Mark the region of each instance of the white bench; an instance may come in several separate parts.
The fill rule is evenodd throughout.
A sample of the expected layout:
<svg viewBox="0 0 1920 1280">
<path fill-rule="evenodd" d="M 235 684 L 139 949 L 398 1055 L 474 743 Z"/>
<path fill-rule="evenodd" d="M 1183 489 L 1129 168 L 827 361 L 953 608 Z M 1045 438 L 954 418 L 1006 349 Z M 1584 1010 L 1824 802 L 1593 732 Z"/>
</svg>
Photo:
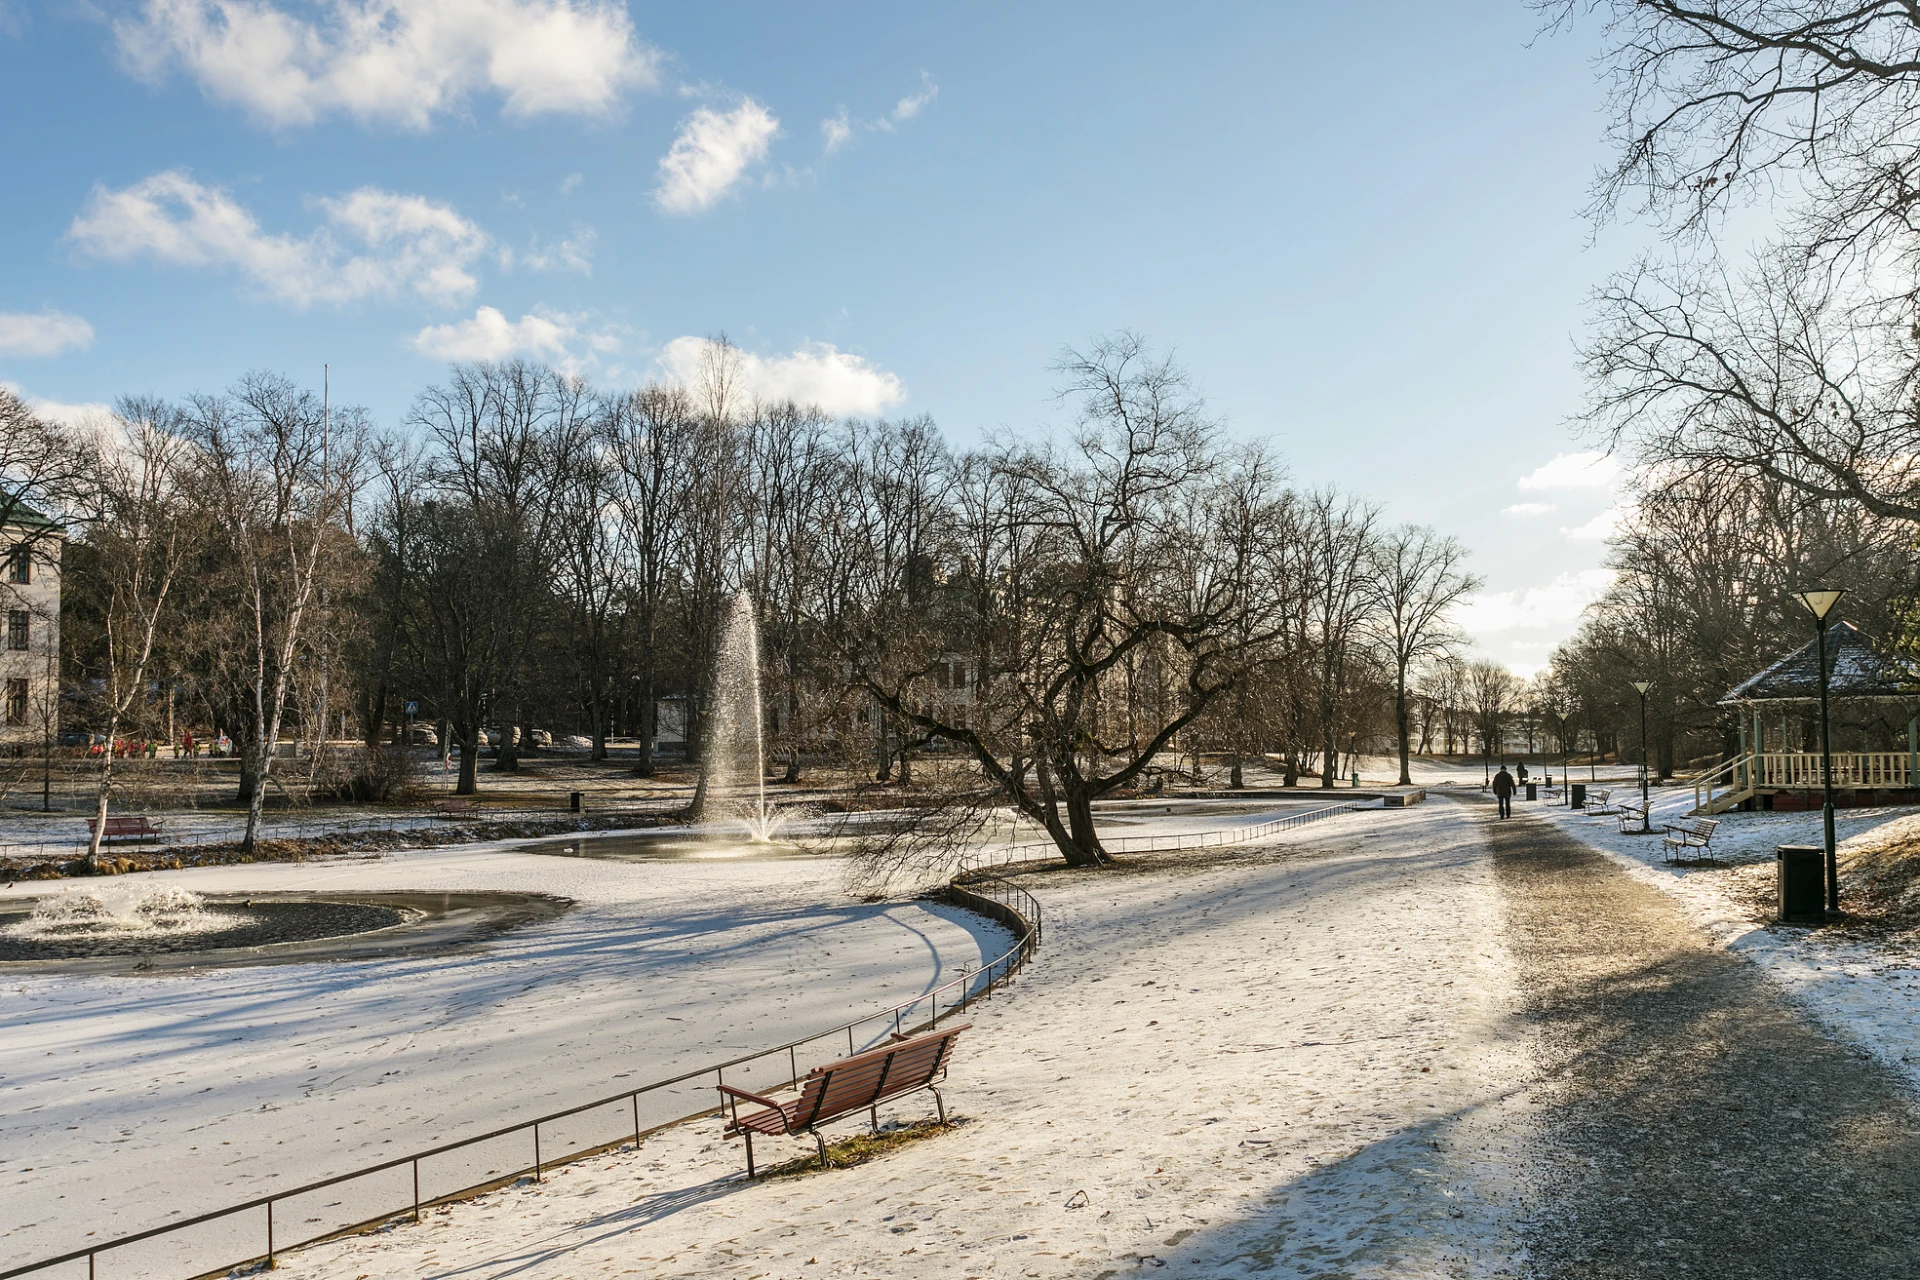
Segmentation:
<svg viewBox="0 0 1920 1280">
<path fill-rule="evenodd" d="M 1709 850 L 1713 835 L 1719 824 L 1718 820 L 1702 818 L 1693 820 L 1684 819 L 1663 824 L 1663 854 L 1668 861 L 1674 861 L 1686 855 L 1686 850 L 1699 850 L 1704 853 Z"/>
</svg>

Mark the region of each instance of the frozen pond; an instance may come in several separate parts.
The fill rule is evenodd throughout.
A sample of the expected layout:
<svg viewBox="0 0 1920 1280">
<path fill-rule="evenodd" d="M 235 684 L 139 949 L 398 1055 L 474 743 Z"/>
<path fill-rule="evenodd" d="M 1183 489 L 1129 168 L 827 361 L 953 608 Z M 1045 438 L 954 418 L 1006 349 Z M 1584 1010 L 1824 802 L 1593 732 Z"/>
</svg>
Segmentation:
<svg viewBox="0 0 1920 1280">
<path fill-rule="evenodd" d="M 264 864 L 130 877 L 118 884 L 180 885 L 215 902 L 256 895 L 513 894 L 571 900 L 572 907 L 466 946 L 343 962 L 187 969 L 51 975 L 0 966 L 0 1152 L 0 1270 L 74 1247 L 92 1233 L 120 1235 L 528 1117 L 820 1030 L 918 994 L 1000 953 L 1009 941 L 1001 930 L 965 913 L 922 902 L 861 903 L 846 895 L 837 858 L 601 860 L 544 856 L 493 846 L 303 864 Z M 0 910 L 26 911 L 26 884 L 0 895 Z M 703 1104 L 712 1091 L 694 1088 L 679 1104 Z"/>
</svg>

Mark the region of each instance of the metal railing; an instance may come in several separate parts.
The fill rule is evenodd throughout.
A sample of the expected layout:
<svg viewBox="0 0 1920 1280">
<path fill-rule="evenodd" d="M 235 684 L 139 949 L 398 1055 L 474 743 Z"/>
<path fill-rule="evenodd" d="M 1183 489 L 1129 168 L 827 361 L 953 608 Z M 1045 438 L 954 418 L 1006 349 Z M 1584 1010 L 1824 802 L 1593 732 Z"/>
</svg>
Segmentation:
<svg viewBox="0 0 1920 1280">
<path fill-rule="evenodd" d="M 713 1085 L 728 1083 L 762 1092 L 793 1086 L 813 1067 L 898 1035 L 931 1028 L 993 994 L 1021 971 L 1041 941 L 1041 908 L 1030 893 L 992 874 L 1000 864 L 969 858 L 947 887 L 948 899 L 1006 924 L 1016 941 L 1005 953 L 908 1001 L 815 1035 L 618 1092 L 538 1117 L 176 1221 L 106 1240 L 0 1272 L 3 1280 L 68 1266 L 77 1277 L 81 1263 L 89 1280 L 111 1274 L 202 1277 L 262 1264 L 271 1266 L 279 1253 L 408 1219 L 418 1222 L 424 1209 L 544 1175 L 552 1167 L 639 1142 L 651 1132 L 717 1112 Z M 135 1245 L 149 1245 L 136 1259 L 126 1252 Z"/>
<path fill-rule="evenodd" d="M 1101 846 L 1109 852 L 1170 852 L 1188 848 L 1217 847 L 1256 840 L 1280 831 L 1323 820 L 1356 810 L 1357 804 L 1347 802 L 1289 814 L 1263 823 L 1170 835 L 1101 838 Z M 1053 851 L 1056 847 L 1051 840 L 1013 843 L 1011 836 L 1007 845 L 998 847 L 994 852 L 1002 860 L 992 865 L 999 866 L 1010 860 L 1019 861 L 1012 856 L 1038 850 Z"/>
</svg>

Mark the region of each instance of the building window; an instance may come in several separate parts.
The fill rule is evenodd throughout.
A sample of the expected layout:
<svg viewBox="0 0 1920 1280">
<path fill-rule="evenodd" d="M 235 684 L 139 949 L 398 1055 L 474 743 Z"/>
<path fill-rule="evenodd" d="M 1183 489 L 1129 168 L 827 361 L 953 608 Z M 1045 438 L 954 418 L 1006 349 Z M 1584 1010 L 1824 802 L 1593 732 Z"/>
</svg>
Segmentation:
<svg viewBox="0 0 1920 1280">
<path fill-rule="evenodd" d="M 7 559 L 7 582 L 14 584 L 30 584 L 32 579 L 31 562 L 31 553 L 29 548 L 22 546 L 16 546 L 9 551 Z"/>
<path fill-rule="evenodd" d="M 7 682 L 7 696 L 6 707 L 7 723 L 12 726 L 25 726 L 28 720 L 28 681 L 24 678 L 10 678 Z"/>
<path fill-rule="evenodd" d="M 27 650 L 30 646 L 30 613 L 25 610 L 11 610 L 8 616 L 8 647 L 13 650 Z"/>
</svg>

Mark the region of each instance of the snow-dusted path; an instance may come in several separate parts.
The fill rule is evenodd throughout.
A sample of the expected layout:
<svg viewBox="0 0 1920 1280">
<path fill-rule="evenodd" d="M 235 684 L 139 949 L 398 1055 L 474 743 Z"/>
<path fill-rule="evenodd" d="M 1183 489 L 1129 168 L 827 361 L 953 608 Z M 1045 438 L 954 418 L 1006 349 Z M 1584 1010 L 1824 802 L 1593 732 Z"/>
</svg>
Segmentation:
<svg viewBox="0 0 1920 1280">
<path fill-rule="evenodd" d="M 465 951 L 341 965 L 295 965 L 148 976 L 9 977 L 0 1002 L 0 1269 L 74 1247 L 90 1232 L 119 1235 L 569 1104 L 833 1025 L 919 992 L 1005 948 L 1006 934 L 965 913 L 918 903 L 855 904 L 843 893 L 840 864 L 830 860 L 619 863 L 472 849 L 303 865 L 258 865 L 140 876 L 137 884 L 176 882 L 198 891 L 391 889 L 540 891 L 576 899 L 573 911 Z"/>
<path fill-rule="evenodd" d="M 1129 870 L 1031 877 L 1048 913 L 1047 946 L 1009 995 L 976 1007 L 947 1091 L 963 1125 L 860 1167 L 750 1185 L 740 1179 L 739 1151 L 705 1121 L 653 1136 L 639 1150 L 558 1170 L 544 1186 L 508 1189 L 402 1227 L 288 1256 L 292 1274 L 311 1277 L 912 1276 L 1108 1277 L 1150 1268 L 1192 1277 L 1266 1273 L 1406 1277 L 1500 1274 L 1515 1260 L 1526 1129 L 1512 1092 L 1527 1075 L 1525 1034 L 1514 1021 L 1499 897 L 1479 828 L 1450 800 L 1415 809 L 1350 815 L 1246 847 L 1148 859 Z"/>
</svg>

